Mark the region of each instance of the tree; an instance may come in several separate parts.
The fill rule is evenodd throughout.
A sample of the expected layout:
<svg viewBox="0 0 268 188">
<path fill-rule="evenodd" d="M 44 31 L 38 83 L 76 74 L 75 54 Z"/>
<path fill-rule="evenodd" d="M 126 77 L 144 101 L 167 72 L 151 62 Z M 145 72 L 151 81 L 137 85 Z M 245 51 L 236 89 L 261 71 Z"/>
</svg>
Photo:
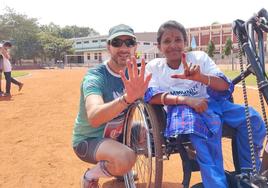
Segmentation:
<svg viewBox="0 0 268 188">
<path fill-rule="evenodd" d="M 79 27 L 74 25 L 72 26 L 65 26 L 65 27 L 61 29 L 60 34 L 61 37 L 66 38 L 76 38 L 81 37 L 94 36 L 99 35 L 99 33 L 93 29 L 88 27 Z"/>
<path fill-rule="evenodd" d="M 226 55 L 228 57 L 231 53 L 233 48 L 233 44 L 231 38 L 228 37 L 225 43 L 224 50 L 224 55 Z"/>
<path fill-rule="evenodd" d="M 58 37 L 60 36 L 61 30 L 60 26 L 55 24 L 51 22 L 52 23 L 47 24 L 49 25 L 44 25 L 40 26 L 41 31 L 47 33 L 48 33 L 53 36 Z"/>
<path fill-rule="evenodd" d="M 214 55 L 215 50 L 215 46 L 212 40 L 210 40 L 208 44 L 207 52 L 210 57 L 213 57 Z"/>
<path fill-rule="evenodd" d="M 216 25 L 221 24 L 217 21 L 215 21 L 210 25 Z"/>
<path fill-rule="evenodd" d="M 56 63 L 57 60 L 61 60 L 63 59 L 65 54 L 71 54 L 74 52 L 72 46 L 73 42 L 72 41 L 67 39 L 61 38 L 54 36 L 50 33 L 41 32 L 39 35 L 40 43 L 41 41 L 42 51 L 42 56 L 44 59 L 49 58 L 51 59 L 54 58 Z"/>
<path fill-rule="evenodd" d="M 12 40 L 13 46 L 11 53 L 13 60 L 28 59 L 35 59 L 40 56 L 43 60 L 47 58 L 54 58 L 55 60 L 59 60 L 63 59 L 64 54 L 71 54 L 75 52 L 72 48 L 72 41 L 68 38 L 80 37 L 84 37 L 88 36 L 99 35 L 100 34 L 93 29 L 88 27 L 68 26 L 62 28 L 58 25 L 51 23 L 49 25 L 45 25 L 39 26 L 36 18 L 30 18 L 23 14 L 16 13 L 12 8 L 6 8 L 6 12 L 2 16 L 0 13 L 0 40 Z"/>
<path fill-rule="evenodd" d="M 6 13 L 2 15 L 0 15 L 0 25 L 1 31 L 0 40 L 11 40 L 13 43 L 14 47 L 11 52 L 12 53 L 12 57 L 14 60 L 18 60 L 23 58 L 27 59 L 30 58 L 34 58 L 39 55 L 40 45 L 38 39 L 39 27 L 37 23 L 37 19 L 31 18 L 29 18 L 25 15 L 16 13 L 13 9 L 7 8 L 6 9 Z"/>
<path fill-rule="evenodd" d="M 190 45 L 187 50 L 188 51 L 193 51 L 192 47 Z"/>
<path fill-rule="evenodd" d="M 231 53 L 232 53 L 233 45 L 231 38 L 228 37 L 225 43 L 224 49 L 224 53 L 228 58 Z M 231 56 L 232 70 L 234 70 L 233 58 Z"/>
</svg>

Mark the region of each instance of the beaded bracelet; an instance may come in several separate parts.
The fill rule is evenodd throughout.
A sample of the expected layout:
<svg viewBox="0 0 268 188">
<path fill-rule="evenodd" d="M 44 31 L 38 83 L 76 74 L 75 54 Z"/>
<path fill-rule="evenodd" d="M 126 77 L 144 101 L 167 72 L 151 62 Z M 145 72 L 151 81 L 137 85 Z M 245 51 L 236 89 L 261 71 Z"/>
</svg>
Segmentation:
<svg viewBox="0 0 268 188">
<path fill-rule="evenodd" d="M 122 101 L 128 105 L 132 104 L 128 102 L 127 101 L 125 97 L 125 95 L 122 95 Z"/>
<path fill-rule="evenodd" d="M 119 103 L 120 103 L 127 107 L 128 106 L 132 103 L 127 102 L 125 98 L 125 95 L 123 95 L 118 98 Z"/>
</svg>

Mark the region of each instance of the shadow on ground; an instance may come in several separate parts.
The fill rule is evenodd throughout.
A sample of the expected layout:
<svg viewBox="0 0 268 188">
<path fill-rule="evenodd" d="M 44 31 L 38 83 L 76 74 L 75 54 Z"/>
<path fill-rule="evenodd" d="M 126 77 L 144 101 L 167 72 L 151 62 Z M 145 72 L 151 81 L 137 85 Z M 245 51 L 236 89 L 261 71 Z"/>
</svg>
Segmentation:
<svg viewBox="0 0 268 188">
<path fill-rule="evenodd" d="M 113 179 L 109 181 L 107 181 L 101 186 L 104 188 L 125 188 L 124 182 L 116 180 L 117 179 Z M 178 183 L 164 182 L 163 181 L 162 188 L 183 188 L 182 184 Z M 141 188 L 145 188 L 145 185 L 140 184 L 136 187 Z M 202 186 L 195 185 L 195 186 L 191 187 L 194 188 L 202 188 Z"/>
</svg>

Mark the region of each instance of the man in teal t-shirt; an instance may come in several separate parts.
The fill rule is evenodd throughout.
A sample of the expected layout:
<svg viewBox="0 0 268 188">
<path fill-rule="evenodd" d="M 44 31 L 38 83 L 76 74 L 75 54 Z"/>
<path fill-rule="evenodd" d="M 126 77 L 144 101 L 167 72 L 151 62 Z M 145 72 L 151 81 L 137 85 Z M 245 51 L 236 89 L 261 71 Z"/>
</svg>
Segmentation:
<svg viewBox="0 0 268 188">
<path fill-rule="evenodd" d="M 148 86 L 151 75 L 144 77 L 145 63 L 142 61 L 141 71 L 138 71 L 135 58 L 130 58 L 134 56 L 137 47 L 136 38 L 133 29 L 126 25 L 122 24 L 110 28 L 108 39 L 107 48 L 110 54 L 111 58 L 102 64 L 90 69 L 83 79 L 80 90 L 81 93 L 79 111 L 75 122 L 73 134 L 73 148 L 77 156 L 82 160 L 86 162 L 96 164 L 94 168 L 87 170 L 83 176 L 82 181 L 82 187 L 89 188 L 98 187 L 98 180 L 102 177 L 121 176 L 129 171 L 135 163 L 136 157 L 134 151 L 130 148 L 117 141 L 122 129 L 125 111 L 130 104 L 143 96 Z"/>
<path fill-rule="evenodd" d="M 113 73 L 105 61 L 104 64 L 102 64 L 89 70 L 85 77 L 84 76 L 83 82 L 81 85 L 81 89 L 80 103 L 79 107 L 80 107 L 78 115 L 76 119 L 73 138 L 73 146 L 75 146 L 82 141 L 88 138 L 98 138 L 103 136 L 104 126 L 105 128 L 105 123 L 97 128 L 91 127 L 87 119 L 87 115 L 85 105 L 85 98 L 89 95 L 93 94 L 102 96 L 104 103 L 111 101 L 116 99 L 124 94 L 124 86 L 119 74 Z"/>
</svg>

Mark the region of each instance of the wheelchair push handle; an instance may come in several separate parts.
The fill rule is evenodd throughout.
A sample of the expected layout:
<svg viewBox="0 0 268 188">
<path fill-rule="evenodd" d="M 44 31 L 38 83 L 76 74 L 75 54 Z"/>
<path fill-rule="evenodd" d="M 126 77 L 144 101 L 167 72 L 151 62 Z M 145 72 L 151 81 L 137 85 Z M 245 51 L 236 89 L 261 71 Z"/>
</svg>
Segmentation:
<svg viewBox="0 0 268 188">
<path fill-rule="evenodd" d="M 260 11 L 251 18 L 250 18 L 248 22 L 251 23 L 253 23 L 264 32 L 266 32 L 267 34 L 268 30 L 268 13 L 266 9 L 262 8 Z"/>
</svg>

